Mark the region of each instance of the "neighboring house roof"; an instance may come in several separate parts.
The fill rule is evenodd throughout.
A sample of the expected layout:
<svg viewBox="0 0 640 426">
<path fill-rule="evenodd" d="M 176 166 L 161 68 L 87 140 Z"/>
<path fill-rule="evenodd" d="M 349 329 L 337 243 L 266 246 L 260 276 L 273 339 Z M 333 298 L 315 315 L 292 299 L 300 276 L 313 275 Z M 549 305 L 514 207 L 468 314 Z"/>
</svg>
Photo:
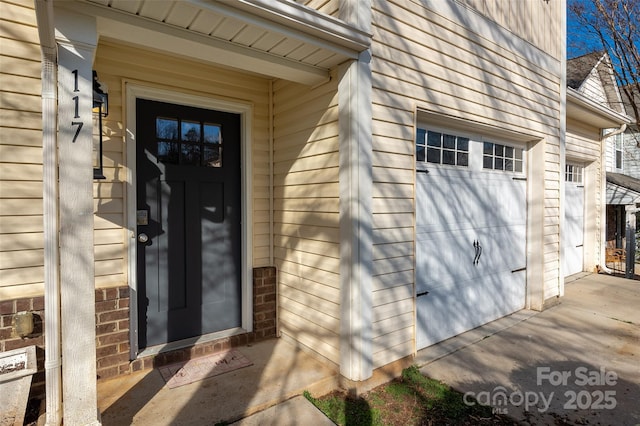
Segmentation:
<svg viewBox="0 0 640 426">
<path fill-rule="evenodd" d="M 630 204 L 634 204 L 640 202 L 640 180 L 627 175 L 616 173 L 606 172 L 607 188 L 607 204 L 625 205 Z"/>
<path fill-rule="evenodd" d="M 567 85 L 572 88 L 578 90 L 594 68 L 605 54 L 601 51 L 590 53 L 574 58 L 567 60 Z"/>
<path fill-rule="evenodd" d="M 614 73 L 609 55 L 603 51 L 597 51 L 567 60 L 567 86 L 619 113 L 624 113 L 624 109 L 621 97 Z"/>
</svg>

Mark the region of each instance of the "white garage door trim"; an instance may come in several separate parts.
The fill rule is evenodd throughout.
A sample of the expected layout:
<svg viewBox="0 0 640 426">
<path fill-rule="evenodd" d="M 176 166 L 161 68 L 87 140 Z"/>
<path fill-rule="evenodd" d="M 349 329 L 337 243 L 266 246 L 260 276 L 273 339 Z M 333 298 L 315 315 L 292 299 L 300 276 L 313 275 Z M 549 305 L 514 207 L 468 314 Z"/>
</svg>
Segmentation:
<svg viewBox="0 0 640 426">
<path fill-rule="evenodd" d="M 457 131 L 444 130 L 429 126 L 418 129 L 416 180 L 416 296 L 417 316 L 416 341 L 418 350 L 524 308 L 526 296 L 526 150 L 523 144 L 467 135 Z"/>
</svg>

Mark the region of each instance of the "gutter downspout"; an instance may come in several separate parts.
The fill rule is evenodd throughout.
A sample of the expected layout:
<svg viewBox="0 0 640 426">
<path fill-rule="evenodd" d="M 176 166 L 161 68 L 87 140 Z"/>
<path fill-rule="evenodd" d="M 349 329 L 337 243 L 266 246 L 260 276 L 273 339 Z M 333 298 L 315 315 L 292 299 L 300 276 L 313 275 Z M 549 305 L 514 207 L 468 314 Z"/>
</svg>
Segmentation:
<svg viewBox="0 0 640 426">
<path fill-rule="evenodd" d="M 603 135 L 600 140 L 601 142 L 601 166 L 605 171 L 601 185 L 601 189 L 604 199 L 606 200 L 606 144 L 605 140 L 608 138 L 625 132 L 627 127 L 627 123 L 623 123 L 620 128 L 610 133 Z M 601 262 L 600 269 L 604 272 L 610 275 L 614 272 L 606 266 L 606 226 L 601 226 L 601 246 L 600 255 Z M 602 210 L 601 214 L 602 220 L 606 225 L 606 202 L 602 206 Z"/>
<path fill-rule="evenodd" d="M 57 426 L 61 424 L 62 400 L 61 369 L 60 311 L 59 272 L 58 210 L 57 149 L 57 51 L 52 0 L 35 0 L 35 5 L 42 57 L 42 69 L 41 73 L 42 87 L 43 181 L 44 260 L 45 312 L 46 331 L 45 336 L 45 358 L 46 426 Z"/>
</svg>

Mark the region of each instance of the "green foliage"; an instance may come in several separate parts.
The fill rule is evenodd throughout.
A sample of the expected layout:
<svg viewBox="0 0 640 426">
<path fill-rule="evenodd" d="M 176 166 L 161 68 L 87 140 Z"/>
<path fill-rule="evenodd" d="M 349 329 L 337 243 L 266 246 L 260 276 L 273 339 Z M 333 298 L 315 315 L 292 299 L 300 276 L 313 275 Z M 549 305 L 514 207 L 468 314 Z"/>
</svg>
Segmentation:
<svg viewBox="0 0 640 426">
<path fill-rule="evenodd" d="M 326 415 L 330 419 L 338 425 L 368 426 L 375 425 L 382 425 L 379 410 L 371 408 L 368 403 L 364 398 L 354 398 L 335 393 L 322 398 L 315 398 L 310 395 L 308 391 L 304 391 L 302 395 Z"/>
<path fill-rule="evenodd" d="M 430 424 L 436 419 L 436 423 L 453 424 L 473 424 L 480 418 L 490 419 L 492 415 L 491 408 L 478 405 L 470 406 L 464 403 L 463 395 L 445 384 L 422 375 L 418 367 L 412 366 L 403 371 L 400 379 L 382 386 L 357 399 L 341 393 L 333 393 L 321 398 L 314 398 L 305 390 L 304 396 L 338 425 L 370 425 L 397 424 L 398 419 L 407 424 Z"/>
</svg>

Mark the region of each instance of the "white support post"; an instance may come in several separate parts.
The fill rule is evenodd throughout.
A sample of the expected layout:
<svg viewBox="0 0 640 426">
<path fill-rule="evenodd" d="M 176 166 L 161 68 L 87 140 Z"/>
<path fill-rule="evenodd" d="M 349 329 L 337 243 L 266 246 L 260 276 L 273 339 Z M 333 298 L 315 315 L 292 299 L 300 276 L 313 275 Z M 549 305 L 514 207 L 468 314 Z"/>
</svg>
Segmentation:
<svg viewBox="0 0 640 426">
<path fill-rule="evenodd" d="M 339 83 L 338 87 L 340 172 L 339 176 L 340 200 L 340 278 L 341 303 L 340 324 L 340 374 L 351 381 L 362 381 L 371 377 L 373 370 L 372 335 L 372 210 L 372 104 L 371 56 L 368 50 L 360 53 L 358 59 L 344 64 L 339 69 Z M 371 32 L 371 0 L 343 0 L 340 4 L 340 18 L 367 32 Z"/>
<path fill-rule="evenodd" d="M 56 8 L 56 38 L 58 45 L 58 112 L 59 192 L 61 325 L 62 344 L 63 424 L 84 425 L 100 425 L 97 405 L 95 308 L 94 246 L 93 241 L 93 183 L 92 136 L 92 62 L 97 42 L 95 19 Z"/>
<path fill-rule="evenodd" d="M 372 120 L 370 67 L 368 58 L 369 52 L 364 52 L 359 60 L 346 64 L 340 69 L 339 96 L 339 106 L 340 194 L 340 261 L 341 314 L 340 367 L 341 374 L 349 380 L 358 381 L 367 380 L 372 374 L 372 217 L 371 211 L 372 197 L 372 147 L 371 124 Z"/>
</svg>

